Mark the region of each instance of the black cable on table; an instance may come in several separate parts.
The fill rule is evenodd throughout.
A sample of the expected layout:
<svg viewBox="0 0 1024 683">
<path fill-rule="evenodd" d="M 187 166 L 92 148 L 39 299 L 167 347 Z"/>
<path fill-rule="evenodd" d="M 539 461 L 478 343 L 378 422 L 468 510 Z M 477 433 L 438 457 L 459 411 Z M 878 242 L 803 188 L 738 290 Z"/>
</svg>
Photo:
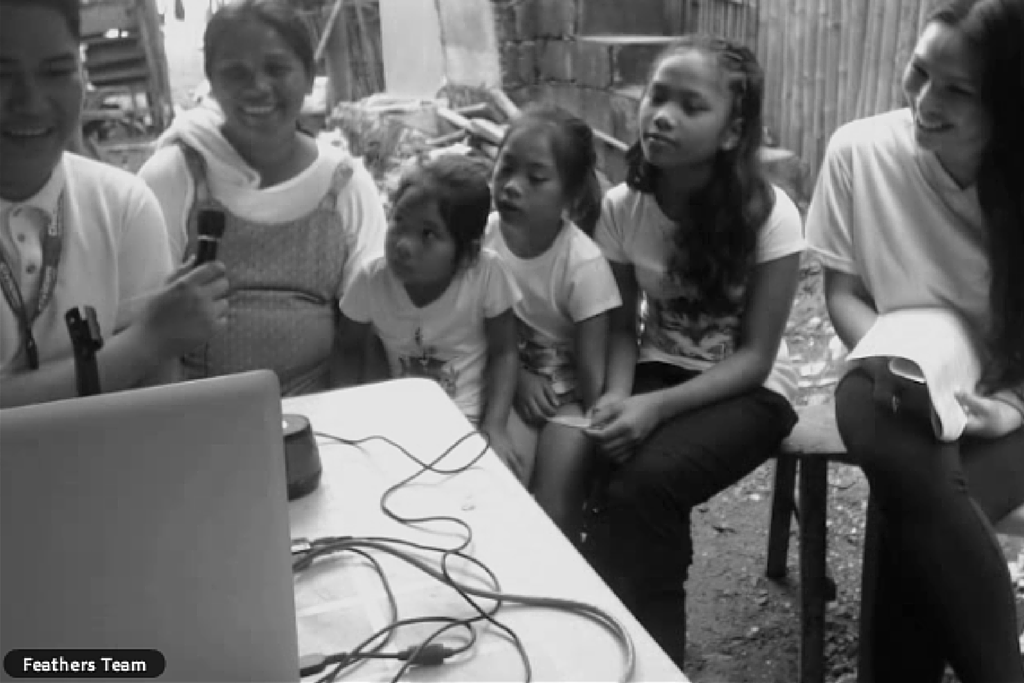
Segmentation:
<svg viewBox="0 0 1024 683">
<path fill-rule="evenodd" d="M 462 552 L 472 543 L 472 528 L 462 520 L 448 515 L 405 519 L 387 508 L 387 500 L 391 495 L 426 472 L 454 475 L 469 469 L 486 453 L 489 443 L 485 435 L 473 431 L 462 436 L 429 463 L 420 460 L 401 445 L 382 435 L 375 435 L 358 439 L 347 439 L 321 432 L 313 432 L 318 436 L 344 445 L 357 446 L 373 440 L 384 441 L 401 452 L 421 467 L 417 472 L 387 489 L 380 500 L 381 511 L 391 519 L 409 525 L 443 521 L 461 526 L 466 532 L 466 540 L 455 548 L 443 548 L 387 537 L 329 537 L 307 542 L 307 548 L 293 564 L 293 571 L 301 571 L 318 558 L 344 551 L 358 552 L 362 557 L 369 557 L 362 549 L 372 549 L 388 553 L 412 565 L 453 589 L 477 612 L 477 616 L 460 619 L 444 616 L 397 620 L 397 606 L 392 602 L 392 623 L 372 635 L 350 652 L 331 655 L 322 659 L 321 671 L 333 664 L 335 668 L 317 682 L 334 681 L 343 669 L 371 658 L 391 658 L 405 662 L 392 681 L 398 681 L 412 665 L 439 665 L 451 657 L 466 651 L 476 643 L 476 632 L 473 623 L 485 620 L 500 628 L 510 637 L 524 664 L 526 682 L 532 679 L 532 667 L 521 641 L 514 631 L 493 617 L 505 602 L 566 610 L 593 620 L 610 632 L 623 645 L 625 660 L 621 681 L 630 681 L 635 668 L 635 649 L 628 632 L 620 622 L 602 609 L 579 601 L 502 593 L 496 576 L 483 562 Z M 416 646 L 397 653 L 380 652 L 395 630 L 407 624 L 439 622 L 445 624 Z M 447 563 L 454 555 L 480 568 L 490 580 L 491 589 L 462 585 L 452 577 Z M 484 438 L 484 448 L 465 465 L 449 469 L 438 467 L 439 463 L 473 435 Z M 470 640 L 461 647 L 455 648 L 432 642 L 446 632 L 457 627 L 465 627 L 471 634 Z M 415 556 L 394 546 L 403 546 L 423 551 L 440 553 L 440 571 Z M 484 610 L 471 596 L 481 597 L 495 601 L 491 610 Z M 378 572 L 391 599 L 393 595 L 382 571 Z M 373 650 L 362 651 L 381 637 L 385 638 Z"/>
</svg>

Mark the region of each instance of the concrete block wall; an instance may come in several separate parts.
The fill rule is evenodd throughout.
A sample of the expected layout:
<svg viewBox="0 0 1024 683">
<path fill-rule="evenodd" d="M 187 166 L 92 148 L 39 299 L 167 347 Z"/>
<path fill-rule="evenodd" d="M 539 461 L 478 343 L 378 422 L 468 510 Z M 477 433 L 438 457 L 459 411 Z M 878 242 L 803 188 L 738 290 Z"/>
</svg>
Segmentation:
<svg viewBox="0 0 1024 683">
<path fill-rule="evenodd" d="M 496 22 L 503 86 L 509 94 L 518 89 L 531 86 L 542 81 L 571 82 L 573 78 L 572 67 L 572 49 L 576 30 L 577 8 L 576 0 L 491 0 Z"/>
<path fill-rule="evenodd" d="M 670 38 L 656 32 L 655 27 L 662 27 L 662 0 L 630 0 L 629 14 L 634 15 L 627 28 L 645 32 L 639 35 L 619 35 L 614 32 L 622 24 L 624 0 L 491 0 L 496 24 L 503 88 L 520 105 L 533 101 L 554 103 L 582 117 L 595 129 L 631 144 L 636 138 L 635 112 L 650 61 Z M 598 153 L 607 175 L 614 181 L 620 180 L 621 154 L 599 142 Z"/>
<path fill-rule="evenodd" d="M 630 145 L 637 140 L 636 112 L 650 65 L 654 58 L 674 37 L 667 35 L 672 19 L 666 13 L 671 4 L 664 0 L 490 0 L 494 14 L 503 88 L 518 105 L 533 101 L 556 104 L 583 118 L 594 128 Z M 765 162 L 773 180 L 789 191 L 800 206 L 806 205 L 808 183 L 800 179 L 804 173 L 800 160 L 787 150 L 766 151 Z M 600 167 L 613 183 L 625 178 L 624 155 L 617 149 L 599 141 L 596 145 Z"/>
</svg>

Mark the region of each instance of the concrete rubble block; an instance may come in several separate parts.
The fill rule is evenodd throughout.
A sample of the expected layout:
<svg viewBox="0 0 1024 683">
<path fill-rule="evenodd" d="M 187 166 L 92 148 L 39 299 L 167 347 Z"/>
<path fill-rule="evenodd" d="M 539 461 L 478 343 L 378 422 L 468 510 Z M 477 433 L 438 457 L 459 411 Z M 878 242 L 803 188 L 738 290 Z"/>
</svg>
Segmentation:
<svg viewBox="0 0 1024 683">
<path fill-rule="evenodd" d="M 524 84 L 524 81 L 521 79 L 519 66 L 520 54 L 520 49 L 517 43 L 509 42 L 505 42 L 501 44 L 499 57 L 500 61 L 502 87 L 506 89 L 514 88 Z"/>
<path fill-rule="evenodd" d="M 539 51 L 539 74 L 541 79 L 562 82 L 568 82 L 573 80 L 572 43 L 566 40 L 558 39 L 554 40 L 538 41 Z"/>
<path fill-rule="evenodd" d="M 575 115 L 584 118 L 584 107 L 581 89 L 574 85 L 563 83 L 549 83 L 549 88 L 547 92 L 548 102 L 562 108 Z"/>
<path fill-rule="evenodd" d="M 508 96 L 520 109 L 532 102 L 538 102 L 545 101 L 545 93 L 541 90 L 547 86 L 535 84 L 525 85 L 505 91 Z"/>
<path fill-rule="evenodd" d="M 614 123 L 610 100 L 612 95 L 607 91 L 589 88 L 579 88 L 579 94 L 581 105 L 581 112 L 576 113 L 590 125 L 604 134 L 613 135 L 612 131 Z"/>
<path fill-rule="evenodd" d="M 613 90 L 610 95 L 609 106 L 611 111 L 612 127 L 608 133 L 630 145 L 639 138 L 637 117 L 640 100 L 643 91 L 639 86 L 626 88 Z"/>
<path fill-rule="evenodd" d="M 522 109 L 534 103 L 557 105 L 554 89 L 558 84 L 538 82 L 534 84 L 520 88 L 511 93 L 507 93 L 517 106 Z"/>
<path fill-rule="evenodd" d="M 495 23 L 496 35 L 500 45 L 516 41 L 519 39 L 516 33 L 516 15 L 513 0 L 491 0 L 492 9 Z"/>
<path fill-rule="evenodd" d="M 617 86 L 645 84 L 651 65 L 658 54 L 674 41 L 675 37 L 634 35 L 609 35 L 607 36 L 579 36 L 578 42 L 592 45 L 596 48 L 603 48 L 608 54 L 611 84 Z"/>
<path fill-rule="evenodd" d="M 529 85 L 536 83 L 538 79 L 538 64 L 537 55 L 538 45 L 533 41 L 525 41 L 516 46 L 518 57 L 517 59 L 519 80 L 522 84 Z"/>
<path fill-rule="evenodd" d="M 538 28 L 538 6 L 539 0 L 522 0 L 512 5 L 514 16 L 515 37 L 521 40 L 532 40 L 538 37 L 539 33 Z"/>
<path fill-rule="evenodd" d="M 539 36 L 549 38 L 559 38 L 572 36 L 575 34 L 576 0 L 535 0 L 537 9 L 537 31 Z"/>
<path fill-rule="evenodd" d="M 548 82 L 541 82 L 528 91 L 533 99 L 529 101 L 559 107 L 577 116 L 581 116 L 583 105 L 580 89 L 574 85 L 566 83 Z M 514 100 L 521 106 L 521 102 Z"/>
<path fill-rule="evenodd" d="M 630 34 L 649 35 L 667 35 L 669 28 L 666 18 L 664 0 L 581 0 L 580 13 L 579 34 L 586 35 Z"/>
<path fill-rule="evenodd" d="M 578 37 L 573 46 L 573 71 L 576 82 L 581 86 L 595 88 L 606 88 L 612 85 L 612 76 L 611 53 L 607 45 L 582 37 Z"/>
</svg>

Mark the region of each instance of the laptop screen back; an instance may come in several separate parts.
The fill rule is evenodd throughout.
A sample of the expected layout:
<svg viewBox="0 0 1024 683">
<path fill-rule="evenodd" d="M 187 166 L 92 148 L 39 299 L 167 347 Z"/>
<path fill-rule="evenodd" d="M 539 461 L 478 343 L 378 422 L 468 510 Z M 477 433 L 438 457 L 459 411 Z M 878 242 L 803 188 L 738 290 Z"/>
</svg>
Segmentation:
<svg viewBox="0 0 1024 683">
<path fill-rule="evenodd" d="M 233 376 L 0 411 L 0 590 L 2 597 L 0 627 L 3 655 L 13 649 L 157 649 L 167 659 L 163 680 L 227 681 L 298 680 L 298 658 L 279 391 L 274 374 L 263 371 Z"/>
</svg>

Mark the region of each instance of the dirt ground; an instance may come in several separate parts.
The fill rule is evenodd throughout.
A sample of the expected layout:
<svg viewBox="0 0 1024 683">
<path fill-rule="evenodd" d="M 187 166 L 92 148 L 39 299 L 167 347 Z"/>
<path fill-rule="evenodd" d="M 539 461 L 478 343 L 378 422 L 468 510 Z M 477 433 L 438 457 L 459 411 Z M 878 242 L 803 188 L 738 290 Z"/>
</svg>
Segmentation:
<svg viewBox="0 0 1024 683">
<path fill-rule="evenodd" d="M 695 560 L 688 584 L 689 647 L 686 674 L 695 683 L 727 682 L 764 683 L 787 683 L 797 680 L 799 641 L 799 587 L 795 522 L 791 533 L 787 580 L 773 583 L 764 576 L 768 525 L 775 463 L 771 460 L 741 482 L 700 508 L 693 517 Z M 835 465 L 829 471 L 829 568 L 837 586 L 837 601 L 827 606 L 826 645 L 829 681 L 852 680 L 856 662 L 860 564 L 868 487 L 858 469 Z M 800 405 L 830 400 L 836 384 L 836 362 L 841 352 L 824 308 L 819 267 L 806 258 L 799 291 L 785 337 L 801 376 Z"/>
</svg>

